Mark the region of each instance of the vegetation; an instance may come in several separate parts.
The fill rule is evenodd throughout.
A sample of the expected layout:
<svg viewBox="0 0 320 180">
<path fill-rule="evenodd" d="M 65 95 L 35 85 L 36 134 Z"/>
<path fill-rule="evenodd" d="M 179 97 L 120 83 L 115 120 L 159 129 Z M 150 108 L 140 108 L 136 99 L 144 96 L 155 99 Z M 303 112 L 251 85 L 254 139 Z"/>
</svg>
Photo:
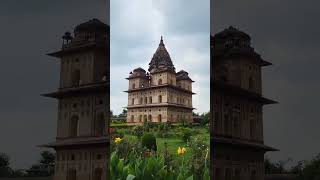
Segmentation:
<svg viewBox="0 0 320 180">
<path fill-rule="evenodd" d="M 189 146 L 183 147 L 178 147 L 173 154 L 169 151 L 167 143 L 164 143 L 161 150 L 156 151 L 152 149 L 151 150 L 143 147 L 142 142 L 138 138 L 130 136 L 126 136 L 121 140 L 115 138 L 112 145 L 113 152 L 111 156 L 110 166 L 111 178 L 113 180 L 124 180 L 128 179 L 141 180 L 147 179 L 164 180 L 209 180 L 209 169 L 208 165 L 209 157 L 209 147 L 205 140 L 197 138 L 192 139 Z M 147 133 L 147 137 L 151 137 L 149 133 Z M 126 150 L 131 149 L 131 152 Z"/>
<path fill-rule="evenodd" d="M 315 180 L 320 179 L 320 154 L 318 154 L 318 155 L 309 161 L 298 161 L 296 165 L 295 165 L 290 168 L 285 168 L 285 165 L 292 159 L 289 159 L 285 161 L 272 162 L 267 158 L 266 157 L 265 164 L 265 170 L 266 174 L 295 174 L 299 180 Z"/>
<path fill-rule="evenodd" d="M 137 180 L 150 179 L 163 180 L 161 179 L 176 180 L 183 180 L 187 179 L 192 180 L 205 180 L 209 179 L 209 138 L 209 127 L 206 125 L 195 126 L 188 123 L 173 124 L 169 123 L 164 123 L 144 122 L 143 125 L 137 126 L 114 126 L 112 137 L 114 141 L 111 146 L 112 151 L 110 169 L 112 179 L 132 179 Z"/>
<path fill-rule="evenodd" d="M 41 157 L 38 163 L 35 164 L 25 171 L 21 170 L 13 170 L 10 166 L 10 160 L 9 156 L 3 153 L 0 153 L 0 177 L 36 177 L 51 176 L 54 172 L 54 162 L 55 158 L 54 154 L 48 151 L 44 151 L 42 152 L 41 153 Z"/>
<path fill-rule="evenodd" d="M 141 143 L 143 145 L 141 146 L 150 150 L 157 151 L 156 137 L 152 134 L 151 133 L 147 133 L 143 135 L 142 138 Z"/>
</svg>

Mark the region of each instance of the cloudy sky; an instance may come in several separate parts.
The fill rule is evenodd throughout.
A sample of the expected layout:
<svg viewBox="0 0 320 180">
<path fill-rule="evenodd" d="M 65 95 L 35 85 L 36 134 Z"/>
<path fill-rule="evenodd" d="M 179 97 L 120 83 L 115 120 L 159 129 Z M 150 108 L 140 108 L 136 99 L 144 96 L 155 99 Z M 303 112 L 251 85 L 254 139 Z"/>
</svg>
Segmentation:
<svg viewBox="0 0 320 180">
<path fill-rule="evenodd" d="M 161 35 L 163 36 L 165 45 L 175 66 L 177 71 L 183 69 L 189 72 L 190 77 L 194 80 L 193 89 L 197 94 L 193 96 L 193 106 L 197 109 L 196 112 L 206 112 L 210 110 L 209 101 L 210 84 L 209 74 L 210 52 L 209 54 L 210 11 L 209 0 L 192 0 L 188 1 L 180 0 L 132 0 L 129 7 L 127 0 L 111 0 L 110 9 L 111 7 L 111 14 L 110 18 L 111 24 L 111 108 L 114 112 L 114 114 L 118 114 L 122 111 L 122 107 L 127 106 L 127 94 L 122 91 L 128 90 L 128 82 L 125 78 L 129 76 L 129 72 L 135 68 L 140 67 L 147 69 L 150 61 L 159 44 Z"/>
<path fill-rule="evenodd" d="M 65 31 L 72 31 L 77 24 L 87 21 L 93 18 L 98 18 L 105 22 L 108 22 L 108 6 L 105 0 L 94 0 L 90 1 L 84 0 L 56 0 L 52 1 L 34 0 L 25 1 L 13 0 L 1 0 L 0 5 L 0 20 L 1 24 L 0 35 L 0 57 L 1 61 L 0 70 L 0 80 L 1 84 L 0 95 L 0 151 L 8 154 L 11 158 L 11 163 L 14 168 L 27 168 L 39 158 L 39 152 L 44 149 L 38 148 L 37 146 L 54 140 L 56 133 L 56 126 L 57 100 L 41 97 L 39 94 L 54 91 L 58 88 L 59 68 L 59 64 L 57 59 L 45 55 L 45 54 L 59 49 L 61 46 L 61 37 Z"/>
<path fill-rule="evenodd" d="M 264 109 L 264 127 L 265 143 L 279 149 L 279 151 L 266 154 L 274 160 L 284 160 L 291 157 L 295 160 L 303 160 L 308 159 L 320 153 L 320 144 L 317 142 L 320 137 L 319 105 L 320 99 L 319 92 L 320 88 L 319 81 L 320 53 L 319 55 L 320 43 L 320 25 L 316 20 L 320 15 L 320 2 L 316 0 L 309 0 L 305 1 L 295 0 L 243 0 L 239 1 L 233 0 L 215 0 L 211 5 L 211 28 L 214 33 L 218 32 L 231 25 L 236 27 L 243 31 L 247 32 L 252 38 L 252 43 L 257 52 L 261 54 L 263 58 L 275 64 L 265 68 L 263 75 L 263 91 L 265 96 L 277 100 L 280 104 L 267 106 Z"/>
</svg>

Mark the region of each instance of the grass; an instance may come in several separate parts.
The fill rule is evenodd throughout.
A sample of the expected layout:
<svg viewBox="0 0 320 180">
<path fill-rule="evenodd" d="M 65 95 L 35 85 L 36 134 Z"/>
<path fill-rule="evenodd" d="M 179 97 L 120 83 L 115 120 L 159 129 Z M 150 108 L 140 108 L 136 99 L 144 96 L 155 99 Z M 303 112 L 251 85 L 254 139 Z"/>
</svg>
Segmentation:
<svg viewBox="0 0 320 180">
<path fill-rule="evenodd" d="M 158 137 L 156 138 L 157 144 L 158 149 L 160 152 L 164 150 L 165 143 L 167 143 L 168 150 L 170 154 L 175 155 L 177 154 L 177 151 L 178 147 L 183 147 L 187 148 L 186 158 L 191 157 L 191 155 L 190 151 L 188 151 L 187 143 L 182 140 L 182 138 L 177 136 L 177 137 L 160 138 Z M 193 135 L 192 137 L 194 138 L 197 137 L 205 138 L 208 144 L 209 144 L 210 140 L 210 135 L 208 130 L 207 127 L 195 127 L 191 129 L 196 129 L 198 133 Z M 125 133 L 124 136 L 126 138 L 130 141 L 131 140 L 136 140 L 137 138 L 136 136 L 129 134 Z"/>
</svg>

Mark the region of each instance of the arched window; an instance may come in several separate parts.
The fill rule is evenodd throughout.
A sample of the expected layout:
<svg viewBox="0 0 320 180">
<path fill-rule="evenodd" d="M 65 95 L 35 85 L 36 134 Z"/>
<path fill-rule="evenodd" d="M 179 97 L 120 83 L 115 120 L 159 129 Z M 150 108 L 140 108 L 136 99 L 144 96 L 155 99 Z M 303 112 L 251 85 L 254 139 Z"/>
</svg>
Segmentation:
<svg viewBox="0 0 320 180">
<path fill-rule="evenodd" d="M 231 180 L 232 174 L 231 170 L 228 168 L 226 168 L 225 171 L 225 180 Z"/>
<path fill-rule="evenodd" d="M 152 115 L 148 115 L 148 121 L 150 121 L 151 123 L 152 119 Z"/>
<path fill-rule="evenodd" d="M 144 122 L 147 122 L 147 115 L 144 115 Z"/>
<path fill-rule="evenodd" d="M 158 97 L 158 102 L 161 103 L 162 103 L 162 96 L 160 94 Z"/>
<path fill-rule="evenodd" d="M 134 105 L 134 98 L 132 98 L 131 105 Z"/>
<path fill-rule="evenodd" d="M 132 84 L 132 89 L 135 89 L 135 83 Z"/>
<path fill-rule="evenodd" d="M 233 127 L 234 135 L 236 136 L 240 136 L 240 121 L 238 116 L 234 116 L 236 117 L 233 117 Z"/>
<path fill-rule="evenodd" d="M 252 119 L 250 119 L 250 137 L 253 138 L 254 138 L 255 131 L 255 127 L 254 120 Z"/>
<path fill-rule="evenodd" d="M 134 122 L 134 115 L 131 115 L 131 122 Z"/>
<path fill-rule="evenodd" d="M 235 180 L 239 180 L 241 178 L 240 175 L 240 170 L 238 168 L 236 169 L 235 170 L 233 178 Z"/>
<path fill-rule="evenodd" d="M 256 171 L 254 169 L 251 173 L 251 178 L 249 179 L 254 180 L 256 179 Z"/>
<path fill-rule="evenodd" d="M 230 135 L 231 132 L 230 131 L 231 127 L 230 129 L 230 121 L 229 123 L 230 119 L 228 114 L 225 114 L 224 117 L 224 131 L 226 135 Z"/>
<path fill-rule="evenodd" d="M 75 169 L 69 169 L 67 174 L 67 178 L 65 179 L 70 180 L 76 180 L 77 178 L 77 173 Z"/>
<path fill-rule="evenodd" d="M 162 122 L 162 117 L 160 113 L 158 116 L 158 122 Z"/>
<path fill-rule="evenodd" d="M 93 180 L 102 180 L 102 172 L 103 172 L 101 168 L 96 168 L 94 171 L 94 176 Z"/>
<path fill-rule="evenodd" d="M 79 120 L 78 116 L 72 116 L 70 120 L 70 131 L 69 129 L 70 135 L 71 137 L 75 137 L 79 135 Z"/>
<path fill-rule="evenodd" d="M 151 105 L 152 101 L 152 96 L 150 96 L 149 98 L 149 102 Z"/>
<path fill-rule="evenodd" d="M 80 70 L 79 69 L 75 69 L 74 71 L 73 69 L 71 80 L 72 86 L 79 86 L 80 82 Z"/>
<path fill-rule="evenodd" d="M 139 115 L 139 122 L 142 122 L 142 115 Z"/>
<path fill-rule="evenodd" d="M 103 113 L 99 113 L 96 118 L 95 121 L 94 128 L 95 126 L 95 135 L 98 136 L 102 136 L 104 134 L 105 126 L 104 114 Z"/>
<path fill-rule="evenodd" d="M 141 96 L 139 103 L 140 104 L 142 104 L 143 100 L 143 98 Z"/>
<path fill-rule="evenodd" d="M 254 87 L 254 81 L 252 77 L 250 77 L 249 80 L 249 89 L 253 89 Z"/>
<path fill-rule="evenodd" d="M 158 81 L 158 85 L 162 85 L 162 79 L 159 79 Z"/>
<path fill-rule="evenodd" d="M 148 99 L 149 98 L 145 97 L 145 102 L 143 103 L 147 104 L 148 103 Z"/>
</svg>

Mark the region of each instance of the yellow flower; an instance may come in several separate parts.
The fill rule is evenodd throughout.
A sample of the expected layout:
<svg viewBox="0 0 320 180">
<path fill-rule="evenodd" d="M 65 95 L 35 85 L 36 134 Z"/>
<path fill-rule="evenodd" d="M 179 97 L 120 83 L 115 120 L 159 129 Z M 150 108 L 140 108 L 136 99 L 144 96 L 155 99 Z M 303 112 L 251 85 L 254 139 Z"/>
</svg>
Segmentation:
<svg viewBox="0 0 320 180">
<path fill-rule="evenodd" d="M 183 147 L 181 150 L 183 155 L 185 152 L 186 154 L 186 148 Z"/>
<path fill-rule="evenodd" d="M 117 144 L 121 142 L 123 140 L 119 137 L 118 137 L 116 138 L 115 138 L 114 142 Z"/>
<path fill-rule="evenodd" d="M 182 147 L 183 148 L 179 147 L 178 147 L 177 151 L 178 155 L 182 155 L 186 153 L 186 148 Z"/>
</svg>

